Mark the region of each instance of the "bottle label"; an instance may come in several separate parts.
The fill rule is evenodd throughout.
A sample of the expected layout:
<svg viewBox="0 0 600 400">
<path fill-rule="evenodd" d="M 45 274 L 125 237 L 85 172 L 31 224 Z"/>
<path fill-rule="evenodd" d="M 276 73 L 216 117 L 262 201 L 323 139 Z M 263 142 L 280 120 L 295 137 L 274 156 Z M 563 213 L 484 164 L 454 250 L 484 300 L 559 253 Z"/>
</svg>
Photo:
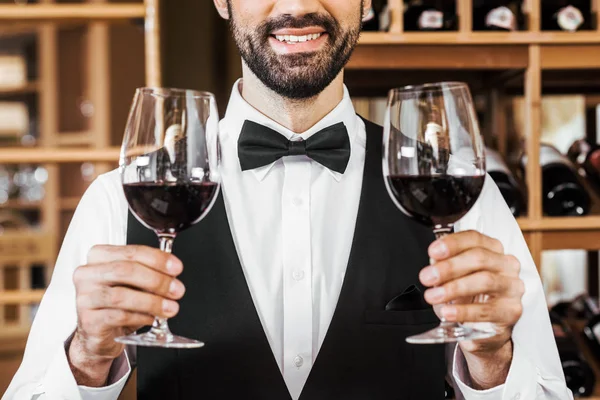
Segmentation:
<svg viewBox="0 0 600 400">
<path fill-rule="evenodd" d="M 431 10 L 427 10 L 429 11 L 424 11 L 421 15 L 419 19 L 419 29 L 441 29 L 443 26 L 443 14 L 441 11 Z"/>
<path fill-rule="evenodd" d="M 366 14 L 363 17 L 363 23 L 368 22 L 372 20 L 376 17 L 373 7 L 370 7 Z"/>
<path fill-rule="evenodd" d="M 499 153 L 493 150 L 486 148 L 486 163 L 487 171 L 492 172 L 498 172 L 503 173 L 510 176 L 511 173 L 506 164 Z"/>
<path fill-rule="evenodd" d="M 487 14 L 486 21 L 486 25 L 490 27 L 494 27 L 493 26 L 512 31 L 516 30 L 516 22 L 514 14 L 508 7 L 503 6 L 494 9 Z"/>
<path fill-rule="evenodd" d="M 568 166 L 571 170 L 573 167 L 569 160 L 563 155 L 555 148 L 551 146 L 545 145 L 540 146 L 540 165 L 544 166 L 552 164 L 562 164 Z"/>
<path fill-rule="evenodd" d="M 593 328 L 592 330 L 594 334 L 594 335 L 600 344 L 600 324 L 596 324 Z"/>
<path fill-rule="evenodd" d="M 581 11 L 577 8 L 570 5 L 563 8 L 558 12 L 557 20 L 558 24 L 563 30 L 571 32 L 577 31 L 578 28 L 583 24 L 585 20 L 583 15 Z"/>
</svg>

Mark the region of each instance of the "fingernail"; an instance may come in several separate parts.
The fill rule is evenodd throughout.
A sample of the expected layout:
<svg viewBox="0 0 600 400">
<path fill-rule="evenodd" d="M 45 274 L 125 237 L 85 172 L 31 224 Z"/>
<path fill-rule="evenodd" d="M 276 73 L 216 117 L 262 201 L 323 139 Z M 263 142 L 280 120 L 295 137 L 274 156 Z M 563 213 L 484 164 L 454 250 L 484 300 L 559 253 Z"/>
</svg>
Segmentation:
<svg viewBox="0 0 600 400">
<path fill-rule="evenodd" d="M 445 295 L 445 289 L 442 287 L 432 289 L 428 290 L 428 296 L 431 301 L 435 302 L 443 300 L 443 299 Z"/>
<path fill-rule="evenodd" d="M 182 282 L 176 279 L 174 279 L 171 283 L 169 289 L 169 294 L 175 296 L 181 296 L 185 292 L 185 288 Z"/>
<path fill-rule="evenodd" d="M 172 274 L 174 274 L 178 273 L 182 270 L 182 266 L 181 262 L 173 257 L 170 257 L 167 262 L 166 267 L 168 272 Z"/>
<path fill-rule="evenodd" d="M 450 306 L 446 306 L 442 308 L 441 312 L 444 318 L 448 320 L 455 320 L 457 315 L 457 311 L 455 307 Z"/>
<path fill-rule="evenodd" d="M 173 315 L 177 312 L 179 307 L 177 303 L 173 301 L 167 300 L 163 300 L 163 311 L 168 315 Z"/>
<path fill-rule="evenodd" d="M 421 282 L 426 285 L 431 284 L 435 284 L 438 280 L 441 277 L 437 268 L 432 266 L 428 267 L 423 269 L 420 274 L 421 276 Z"/>
<path fill-rule="evenodd" d="M 434 257 L 438 258 L 447 256 L 448 250 L 447 246 L 446 245 L 443 241 L 436 241 L 431 245 L 430 250 L 430 254 Z"/>
</svg>

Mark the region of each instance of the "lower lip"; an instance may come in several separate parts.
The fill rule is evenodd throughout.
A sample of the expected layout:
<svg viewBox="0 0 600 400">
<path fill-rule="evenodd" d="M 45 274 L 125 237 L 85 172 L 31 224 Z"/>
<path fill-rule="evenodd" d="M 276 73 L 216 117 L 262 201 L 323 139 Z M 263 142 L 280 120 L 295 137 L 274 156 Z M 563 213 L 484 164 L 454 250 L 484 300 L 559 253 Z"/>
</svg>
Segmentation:
<svg viewBox="0 0 600 400">
<path fill-rule="evenodd" d="M 313 52 L 318 50 L 322 48 L 327 41 L 328 35 L 324 33 L 317 39 L 304 42 L 299 42 L 295 44 L 289 44 L 285 42 L 282 42 L 271 36 L 269 39 L 271 45 L 276 52 L 282 54 L 289 54 L 309 52 Z"/>
</svg>

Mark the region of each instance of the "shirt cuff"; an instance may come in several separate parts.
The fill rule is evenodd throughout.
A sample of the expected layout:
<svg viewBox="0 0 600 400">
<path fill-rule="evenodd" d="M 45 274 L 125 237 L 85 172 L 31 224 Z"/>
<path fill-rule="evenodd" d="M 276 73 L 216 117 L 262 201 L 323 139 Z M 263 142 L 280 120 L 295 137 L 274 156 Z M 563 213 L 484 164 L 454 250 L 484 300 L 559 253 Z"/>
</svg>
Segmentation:
<svg viewBox="0 0 600 400">
<path fill-rule="evenodd" d="M 456 383 L 465 400 L 506 400 L 535 399 L 537 387 L 537 368 L 531 363 L 517 343 L 513 342 L 513 358 L 506 381 L 503 385 L 482 391 L 473 389 L 465 383 L 470 381 L 467 364 L 463 354 L 459 346 L 456 346 L 453 362 L 453 376 Z"/>
<path fill-rule="evenodd" d="M 93 388 L 82 386 L 78 386 L 72 372 L 67 358 L 67 354 L 66 350 L 72 338 L 71 335 L 55 353 L 40 386 L 36 390 L 35 394 L 45 394 L 44 398 L 55 399 L 84 400 L 108 400 L 117 399 L 124 387 L 131 372 L 131 368 L 127 354 L 125 352 L 113 362 L 109 376 L 110 385 L 102 388 Z"/>
<path fill-rule="evenodd" d="M 126 351 L 124 351 L 122 355 L 115 359 L 111 367 L 108 380 L 109 385 L 99 388 L 82 386 L 78 386 L 80 395 L 82 400 L 98 400 L 117 399 L 121 393 L 131 372 L 131 366 Z"/>
</svg>

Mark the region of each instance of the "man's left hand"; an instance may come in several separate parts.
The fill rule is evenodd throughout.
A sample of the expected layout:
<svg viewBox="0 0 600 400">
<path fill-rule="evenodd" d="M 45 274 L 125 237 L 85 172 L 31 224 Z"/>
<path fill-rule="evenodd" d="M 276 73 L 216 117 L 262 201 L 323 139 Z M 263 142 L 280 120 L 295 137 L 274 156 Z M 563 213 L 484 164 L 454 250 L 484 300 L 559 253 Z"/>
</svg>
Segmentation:
<svg viewBox="0 0 600 400">
<path fill-rule="evenodd" d="M 511 338 L 513 328 L 522 315 L 522 304 L 521 300 L 525 290 L 524 282 L 519 277 L 521 267 L 517 257 L 504 254 L 504 248 L 499 241 L 474 231 L 466 231 L 447 236 L 431 244 L 428 255 L 434 260 L 434 264 L 423 269 L 420 274 L 420 281 L 429 288 L 425 293 L 426 301 L 435 306 L 445 304 L 439 312 L 448 322 L 474 323 L 483 322 L 492 324 L 498 335 L 483 340 L 459 342 L 469 364 L 485 365 L 489 361 L 499 362 L 506 361 L 508 370 L 512 356 L 512 345 Z M 487 302 L 473 302 L 478 295 L 487 295 Z"/>
</svg>

